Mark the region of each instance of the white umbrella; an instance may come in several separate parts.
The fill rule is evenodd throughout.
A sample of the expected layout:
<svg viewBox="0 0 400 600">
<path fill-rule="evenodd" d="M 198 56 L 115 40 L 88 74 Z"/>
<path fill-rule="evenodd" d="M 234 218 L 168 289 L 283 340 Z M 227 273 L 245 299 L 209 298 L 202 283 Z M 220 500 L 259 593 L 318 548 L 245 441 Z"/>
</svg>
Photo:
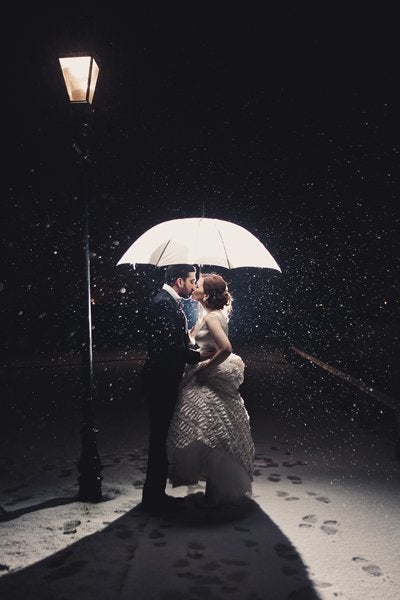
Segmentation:
<svg viewBox="0 0 400 600">
<path fill-rule="evenodd" d="M 200 217 L 198 218 L 186 218 L 169 220 L 156 225 L 145 232 L 131 245 L 118 262 L 117 265 L 126 263 L 134 265 L 139 264 L 150 264 L 162 267 L 173 264 L 214 265 L 230 269 L 241 267 L 257 267 L 281 270 L 277 263 L 265 246 L 251 233 L 242 227 L 229 221 Z"/>
</svg>

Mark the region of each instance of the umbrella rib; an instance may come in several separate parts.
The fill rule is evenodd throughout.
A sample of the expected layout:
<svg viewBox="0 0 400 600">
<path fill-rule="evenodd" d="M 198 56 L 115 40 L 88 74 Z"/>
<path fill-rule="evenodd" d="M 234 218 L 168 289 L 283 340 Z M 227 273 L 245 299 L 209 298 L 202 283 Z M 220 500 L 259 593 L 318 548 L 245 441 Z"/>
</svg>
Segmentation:
<svg viewBox="0 0 400 600">
<path fill-rule="evenodd" d="M 228 266 L 229 270 L 230 269 L 232 268 L 229 259 L 225 244 L 221 234 L 219 230 L 217 230 L 225 253 L 226 259 Z"/>
<path fill-rule="evenodd" d="M 170 244 L 171 240 L 168 240 L 168 241 L 165 245 L 157 261 L 156 266 L 159 266 L 161 260 L 169 244 Z"/>
</svg>

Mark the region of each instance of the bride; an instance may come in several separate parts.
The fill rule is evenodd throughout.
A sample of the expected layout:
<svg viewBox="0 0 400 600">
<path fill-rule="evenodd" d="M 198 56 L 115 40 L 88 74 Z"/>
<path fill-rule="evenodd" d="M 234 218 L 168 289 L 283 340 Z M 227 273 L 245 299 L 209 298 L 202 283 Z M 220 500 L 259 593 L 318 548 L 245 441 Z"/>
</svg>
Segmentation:
<svg viewBox="0 0 400 600">
<path fill-rule="evenodd" d="M 251 497 L 254 462 L 254 445 L 251 434 L 248 414 L 238 388 L 244 380 L 244 364 L 241 358 L 232 352 L 232 348 L 228 335 L 228 321 L 232 306 L 232 299 L 226 281 L 217 273 L 201 274 L 192 297 L 201 304 L 203 314 L 191 331 L 191 335 L 202 350 L 212 350 L 216 352 L 211 359 L 198 365 L 188 365 L 183 378 L 175 411 L 168 434 L 167 449 L 170 467 L 169 478 L 173 487 L 196 484 L 200 481 L 206 481 L 205 502 L 212 507 L 227 504 L 240 504 Z"/>
</svg>

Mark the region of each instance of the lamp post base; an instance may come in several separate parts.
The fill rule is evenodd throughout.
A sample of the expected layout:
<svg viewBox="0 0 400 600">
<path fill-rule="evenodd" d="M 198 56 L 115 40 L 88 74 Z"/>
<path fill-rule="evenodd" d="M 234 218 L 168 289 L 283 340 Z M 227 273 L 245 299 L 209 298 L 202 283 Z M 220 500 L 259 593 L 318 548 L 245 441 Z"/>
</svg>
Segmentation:
<svg viewBox="0 0 400 600">
<path fill-rule="evenodd" d="M 82 451 L 78 466 L 80 474 L 78 478 L 79 485 L 78 500 L 85 502 L 91 502 L 96 503 L 102 501 L 102 496 L 101 483 L 103 478 L 100 474 L 102 467 L 97 450 L 96 435 L 99 431 L 91 425 L 85 424 L 82 429 Z"/>
</svg>

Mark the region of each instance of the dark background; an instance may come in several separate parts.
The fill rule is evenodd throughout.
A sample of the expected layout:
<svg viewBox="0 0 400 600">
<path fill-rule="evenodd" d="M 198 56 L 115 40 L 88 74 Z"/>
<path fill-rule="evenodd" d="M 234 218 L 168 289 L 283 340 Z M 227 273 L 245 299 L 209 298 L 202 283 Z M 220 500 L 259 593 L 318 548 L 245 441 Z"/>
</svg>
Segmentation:
<svg viewBox="0 0 400 600">
<path fill-rule="evenodd" d="M 398 393 L 399 288 L 399 112 L 398 73 L 399 39 L 394 11 L 382 4 L 343 6 L 333 3 L 304 3 L 208 2 L 164 3 L 133 2 L 127 9 L 122 4 L 27 8 L 17 4 L 4 28 L 5 55 L 2 124 L 4 188 L 1 218 L 0 312 L 2 323 L 1 359 L 78 354 L 81 343 L 79 314 L 82 303 L 82 237 L 80 223 L 84 202 L 74 150 L 76 114 L 68 102 L 57 57 L 75 52 L 94 52 L 101 68 L 91 117 L 89 183 L 94 351 L 127 351 L 142 346 L 147 297 L 161 286 L 163 271 L 150 266 L 115 265 L 130 244 L 149 227 L 167 219 L 206 215 L 235 222 L 253 232 L 268 248 L 283 271 L 244 269 L 221 271 L 229 280 L 235 300 L 231 331 L 234 342 L 257 346 L 271 344 L 294 345 L 390 393 Z"/>
</svg>

